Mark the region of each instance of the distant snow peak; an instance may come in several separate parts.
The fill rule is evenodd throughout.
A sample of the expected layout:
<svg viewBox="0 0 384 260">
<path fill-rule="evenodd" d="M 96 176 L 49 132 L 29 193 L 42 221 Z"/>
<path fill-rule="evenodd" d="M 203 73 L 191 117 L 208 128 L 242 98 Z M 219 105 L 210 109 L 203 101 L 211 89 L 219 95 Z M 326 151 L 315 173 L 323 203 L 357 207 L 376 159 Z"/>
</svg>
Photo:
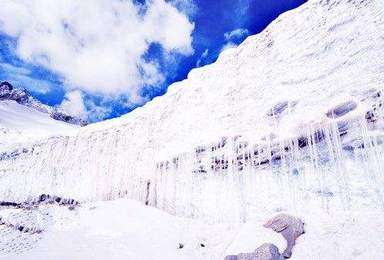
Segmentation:
<svg viewBox="0 0 384 260">
<path fill-rule="evenodd" d="M 19 89 L 15 88 L 8 82 L 5 81 L 0 83 L 0 101 L 11 100 L 15 101 L 19 104 L 32 108 L 36 110 L 50 115 L 51 118 L 71 124 L 77 125 L 84 126 L 88 124 L 88 122 L 82 119 L 69 115 L 57 108 L 54 108 L 47 105 L 43 104 L 32 96 L 26 89 Z"/>
</svg>

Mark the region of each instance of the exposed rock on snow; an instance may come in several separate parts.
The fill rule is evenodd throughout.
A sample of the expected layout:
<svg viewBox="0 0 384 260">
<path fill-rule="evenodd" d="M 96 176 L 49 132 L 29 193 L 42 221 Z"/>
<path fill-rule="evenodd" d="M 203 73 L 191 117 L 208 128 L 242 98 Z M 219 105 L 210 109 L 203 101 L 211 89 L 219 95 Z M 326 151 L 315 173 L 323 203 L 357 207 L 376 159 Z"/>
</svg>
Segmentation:
<svg viewBox="0 0 384 260">
<path fill-rule="evenodd" d="M 0 201 L 0 206 L 7 207 L 13 207 L 17 208 L 30 209 L 38 207 L 42 205 L 49 204 L 56 204 L 60 206 L 69 206 L 69 209 L 73 209 L 80 204 L 79 202 L 73 199 L 69 198 L 63 198 L 58 196 L 46 194 L 42 194 L 37 198 L 31 199 L 27 201 L 21 202 L 16 202 Z"/>
<path fill-rule="evenodd" d="M 20 232 L 25 233 L 34 234 L 38 234 L 42 232 L 43 231 L 34 227 L 27 227 L 20 224 L 17 224 L 9 223 L 5 221 L 4 222 L 0 216 L 0 226 L 5 226 L 6 228 L 13 229 Z"/>
<path fill-rule="evenodd" d="M 277 215 L 268 221 L 264 225 L 265 228 L 269 228 L 276 232 L 281 234 L 287 242 L 287 246 L 281 255 L 278 248 L 278 247 L 273 244 L 269 243 L 265 243 L 259 247 L 252 253 L 241 253 L 237 255 L 230 255 L 225 257 L 225 260 L 281 260 L 286 258 L 290 258 L 292 254 L 292 250 L 295 244 L 296 239 L 304 233 L 304 223 L 298 218 L 283 213 Z M 255 236 L 260 235 L 256 233 Z"/>
<path fill-rule="evenodd" d="M 286 258 L 290 258 L 292 254 L 292 250 L 295 244 L 296 239 L 304 233 L 304 223 L 298 218 L 285 214 L 279 214 L 268 221 L 264 226 L 264 227 L 273 229 L 275 232 L 280 233 L 286 239 L 287 243 L 287 247 L 284 251 L 282 255 Z"/>
<path fill-rule="evenodd" d="M 3 99 L 8 99 L 10 97 L 12 89 L 13 89 L 13 87 L 10 83 L 6 82 L 2 82 L 1 84 L 0 82 L 0 100 Z"/>
</svg>

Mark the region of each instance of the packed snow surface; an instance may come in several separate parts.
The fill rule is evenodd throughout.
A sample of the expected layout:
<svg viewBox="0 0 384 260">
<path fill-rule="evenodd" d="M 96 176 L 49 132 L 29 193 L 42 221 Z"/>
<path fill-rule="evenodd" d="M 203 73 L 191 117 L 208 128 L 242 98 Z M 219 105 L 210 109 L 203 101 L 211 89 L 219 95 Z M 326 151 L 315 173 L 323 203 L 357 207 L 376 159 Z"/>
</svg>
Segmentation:
<svg viewBox="0 0 384 260">
<path fill-rule="evenodd" d="M 2 209 L 2 217 L 27 225 L 39 227 L 44 232 L 36 234 L 25 233 L 0 225 L 0 258 L 13 260 L 20 259 L 43 259 L 47 260 L 68 259 L 129 259 L 152 260 L 166 259 L 189 260 L 222 259 L 226 255 L 252 251 L 263 243 L 274 243 L 282 253 L 286 243 L 280 235 L 262 226 L 268 218 L 254 219 L 244 224 L 207 224 L 197 220 L 177 217 L 128 199 L 120 199 L 114 201 L 87 203 L 74 210 L 54 205 L 46 205 L 34 210 Z M 303 219 L 306 224 L 306 233 L 298 239 L 297 244 L 294 248 L 292 259 L 306 260 L 311 259 L 346 259 L 377 260 L 382 259 L 383 253 L 382 246 L 384 242 L 381 233 L 384 227 L 382 219 L 382 211 L 373 211 L 347 213 L 342 211 L 322 215 L 306 215 Z"/>
<path fill-rule="evenodd" d="M 12 150 L 0 146 L 0 199 L 4 201 L 21 202 L 45 193 L 74 198 L 84 205 L 68 215 L 77 214 L 71 223 L 72 233 L 60 233 L 63 225 L 42 233 L 47 236 L 64 235 L 56 243 L 42 239 L 34 249 L 21 255 L 36 253 L 41 258 L 50 253 L 59 255 L 74 247 L 73 259 L 82 258 L 88 253 L 105 257 L 108 244 L 123 256 L 132 253 L 132 259 L 159 259 L 156 249 L 161 250 L 162 259 L 223 259 L 225 255 L 250 252 L 265 242 L 273 242 L 282 251 L 281 243 L 264 234 L 263 223 L 277 213 L 288 212 L 304 220 L 306 233 L 299 238 L 292 259 L 384 259 L 384 243 L 379 232 L 383 227 L 382 218 L 384 207 L 383 143 L 384 117 L 383 95 L 384 77 L 384 10 L 382 1 L 368 0 L 312 0 L 298 8 L 282 15 L 260 34 L 248 38 L 238 47 L 224 51 L 215 63 L 190 72 L 186 80 L 171 85 L 165 95 L 122 117 L 80 128 L 74 135 L 54 137 L 17 146 Z M 133 199 L 165 211 L 171 215 L 123 200 L 111 202 L 95 202 L 123 197 Z M 196 242 L 185 244 L 185 250 L 177 248 L 181 236 L 188 236 L 184 241 L 207 240 L 208 247 L 196 248 Z M 56 245 L 71 238 L 77 241 L 65 250 Z M 93 203 L 98 204 L 96 213 L 87 213 Z M 186 230 L 180 219 L 188 222 L 191 228 Z M 147 232 L 146 226 L 155 228 L 154 235 Z M 228 227 L 225 231 L 212 231 L 215 227 Z M 151 216 L 160 214 L 159 223 Z M 203 231 L 193 225 L 206 225 Z M 86 237 L 86 226 L 92 234 Z M 153 254 L 142 245 L 153 248 Z M 96 243 L 94 250 L 86 249 Z"/>
</svg>

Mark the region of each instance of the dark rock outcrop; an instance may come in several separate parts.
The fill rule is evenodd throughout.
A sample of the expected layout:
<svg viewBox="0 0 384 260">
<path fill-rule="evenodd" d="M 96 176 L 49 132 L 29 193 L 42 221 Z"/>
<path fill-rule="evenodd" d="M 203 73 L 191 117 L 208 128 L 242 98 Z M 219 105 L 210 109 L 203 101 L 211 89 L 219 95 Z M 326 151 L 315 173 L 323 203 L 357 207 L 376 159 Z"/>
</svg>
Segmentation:
<svg viewBox="0 0 384 260">
<path fill-rule="evenodd" d="M 81 204 L 77 201 L 73 199 L 69 198 L 65 198 L 54 195 L 45 194 L 41 194 L 41 195 L 34 199 L 18 203 L 19 202 L 0 201 L 0 206 L 7 207 L 11 207 L 25 209 L 32 209 L 45 204 L 56 204 L 60 206 L 67 206 L 70 208 L 68 209 L 73 209 Z"/>
<path fill-rule="evenodd" d="M 12 89 L 13 91 L 13 87 L 10 83 L 6 82 L 2 82 L 1 84 L 0 82 L 0 100 L 3 99 L 8 99 L 10 96 Z"/>
<path fill-rule="evenodd" d="M 18 103 L 21 104 L 25 105 L 31 102 L 33 102 L 33 99 L 29 92 L 25 89 L 13 89 L 13 90 L 9 99 L 14 100 Z"/>
<path fill-rule="evenodd" d="M 88 124 L 87 122 L 81 119 L 71 116 L 68 115 L 62 112 L 55 110 L 51 113 L 50 117 L 56 120 L 61 121 L 68 123 L 77 125 L 84 126 Z"/>
</svg>

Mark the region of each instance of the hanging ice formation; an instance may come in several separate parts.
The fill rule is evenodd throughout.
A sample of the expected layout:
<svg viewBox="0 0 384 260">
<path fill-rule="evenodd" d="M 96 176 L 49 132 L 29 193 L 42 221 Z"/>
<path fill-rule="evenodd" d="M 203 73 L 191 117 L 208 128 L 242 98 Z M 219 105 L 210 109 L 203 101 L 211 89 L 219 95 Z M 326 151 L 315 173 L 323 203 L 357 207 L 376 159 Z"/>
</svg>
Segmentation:
<svg viewBox="0 0 384 260">
<path fill-rule="evenodd" d="M 120 118 L 84 127 L 74 136 L 50 138 L 30 145 L 15 146 L 15 150 L 0 151 L 0 199 L 7 201 L 24 201 L 29 197 L 35 197 L 43 193 L 83 200 L 111 199 L 126 196 L 178 215 L 218 221 L 243 221 L 254 214 L 285 209 L 301 211 L 319 208 L 325 211 L 353 209 L 368 204 L 374 207 L 384 207 L 383 145 L 384 27 L 383 11 L 375 1 L 313 0 L 281 16 L 259 35 L 251 36 L 237 48 L 225 51 L 214 64 L 192 71 L 186 80 L 170 86 L 167 94 Z"/>
<path fill-rule="evenodd" d="M 348 209 L 360 207 L 359 203 L 372 204 L 376 207 L 383 207 L 384 184 L 382 160 L 384 157 L 382 128 L 384 117 L 382 91 L 371 89 L 361 101 L 369 101 L 372 108 L 354 116 L 347 116 L 358 108 L 355 102 L 345 102 L 329 110 L 327 114 L 333 120 L 305 125 L 294 137 L 282 139 L 273 134 L 262 137 L 255 142 L 250 142 L 240 136 L 224 137 L 216 143 L 197 147 L 192 151 L 157 163 L 156 186 L 156 205 L 174 214 L 193 217 L 204 217 L 221 221 L 232 219 L 244 219 L 254 212 L 268 208 L 276 210 L 285 209 L 304 211 L 308 207 L 320 207 L 327 211 L 330 207 L 338 209 Z M 280 114 L 269 114 L 271 124 L 278 124 Z"/>
</svg>

